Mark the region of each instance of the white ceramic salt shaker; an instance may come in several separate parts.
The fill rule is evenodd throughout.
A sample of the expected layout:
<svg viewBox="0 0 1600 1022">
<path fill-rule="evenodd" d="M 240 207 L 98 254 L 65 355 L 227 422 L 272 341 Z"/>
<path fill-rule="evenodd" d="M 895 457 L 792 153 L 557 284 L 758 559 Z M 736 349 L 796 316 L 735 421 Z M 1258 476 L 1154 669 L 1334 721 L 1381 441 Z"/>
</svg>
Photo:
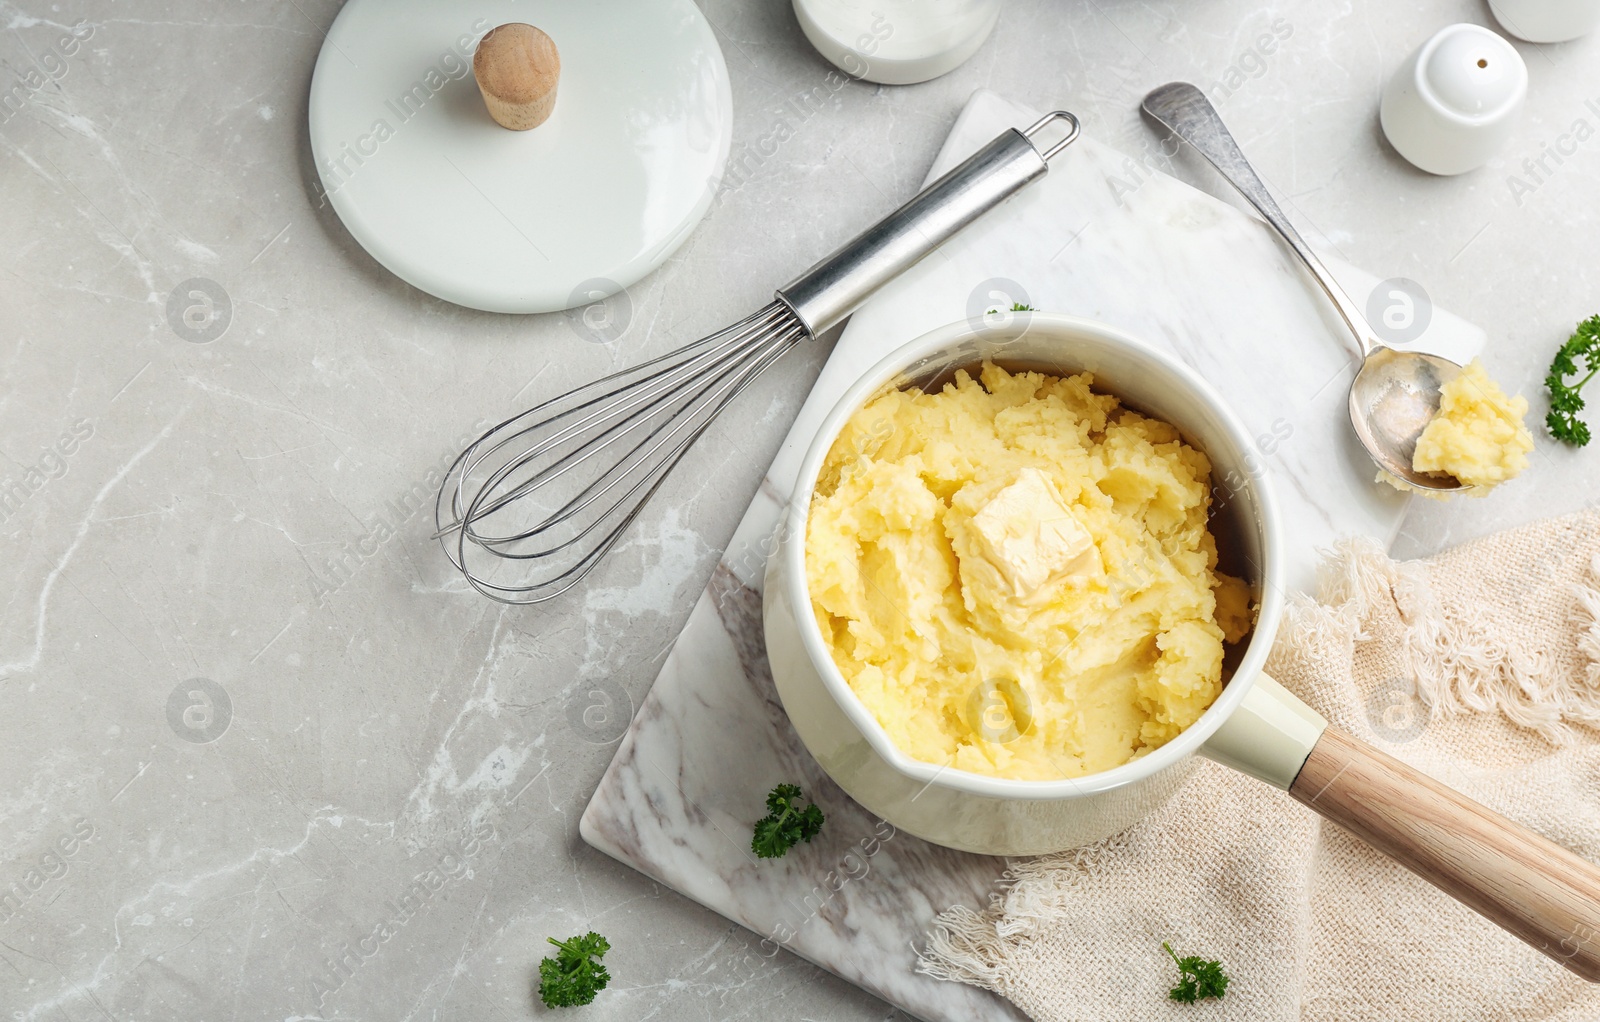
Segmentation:
<svg viewBox="0 0 1600 1022">
<path fill-rule="evenodd" d="M 1382 94 L 1379 120 L 1389 141 L 1402 156 L 1421 169 L 1439 175 L 1460 174 L 1483 165 L 1508 140 L 1524 102 L 1528 81 L 1527 69 L 1519 54 L 1506 40 L 1482 26 L 1464 23 L 1447 26 L 1424 43 L 1397 71 Z"/>
<path fill-rule="evenodd" d="M 998 20 L 1000 0 L 792 0 L 797 19 L 806 37 L 825 58 L 853 78 L 894 85 L 924 82 L 949 72 L 968 60 L 989 36 Z"/>
<path fill-rule="evenodd" d="M 1558 43 L 1578 38 L 1600 28 L 1600 0 L 1490 0 L 1490 8 L 1500 25 L 1510 34 L 1525 41 L 1537 43 Z"/>
</svg>

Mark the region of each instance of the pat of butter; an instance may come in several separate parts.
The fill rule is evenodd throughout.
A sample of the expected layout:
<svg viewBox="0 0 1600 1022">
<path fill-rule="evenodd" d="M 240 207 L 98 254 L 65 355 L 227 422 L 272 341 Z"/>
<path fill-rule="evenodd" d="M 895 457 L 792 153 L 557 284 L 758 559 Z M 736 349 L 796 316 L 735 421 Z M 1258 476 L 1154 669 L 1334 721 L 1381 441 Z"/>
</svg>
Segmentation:
<svg viewBox="0 0 1600 1022">
<path fill-rule="evenodd" d="M 1043 473 L 1034 467 L 1022 468 L 1016 481 L 998 491 L 971 520 L 972 536 L 978 553 L 999 571 L 1017 599 L 1028 600 L 1045 589 L 1052 588 L 1070 577 L 1088 575 L 1100 563 L 1091 535 L 1059 498 Z"/>
</svg>

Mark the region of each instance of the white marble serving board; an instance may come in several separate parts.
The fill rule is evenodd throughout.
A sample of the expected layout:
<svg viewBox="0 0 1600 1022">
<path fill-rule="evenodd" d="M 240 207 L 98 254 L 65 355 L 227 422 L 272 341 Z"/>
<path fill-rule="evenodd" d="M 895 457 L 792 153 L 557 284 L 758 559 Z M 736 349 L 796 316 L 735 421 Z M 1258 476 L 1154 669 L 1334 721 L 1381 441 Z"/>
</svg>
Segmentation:
<svg viewBox="0 0 1600 1022">
<path fill-rule="evenodd" d="M 761 581 L 769 541 L 817 423 L 853 379 L 893 348 L 930 329 L 966 316 L 973 289 L 995 277 L 1020 284 L 1034 307 L 1104 320 L 1169 348 L 1220 389 L 1256 435 L 1284 510 L 1294 587 L 1310 585 L 1315 549 L 1349 532 L 1393 540 L 1406 499 L 1380 484 L 1346 427 L 1345 394 L 1352 371 L 1349 350 L 1325 301 L 1264 223 L 1086 137 L 1054 161 L 1050 173 L 881 292 L 852 318 L 580 821 L 588 843 L 761 935 L 761 954 L 777 954 L 778 944 L 922 1019 L 968 1022 L 1021 1017 L 1007 1001 L 975 988 L 933 980 L 914 971 L 914 950 L 934 915 L 953 904 L 982 905 L 1005 867 L 1002 860 L 951 851 L 896 833 L 856 805 L 824 776 L 789 727 L 766 666 L 760 619 Z M 828 822 L 819 838 L 776 861 L 756 861 L 748 837 L 768 789 L 795 781 L 824 808 Z M 928 176 L 930 180 L 1008 127 L 1031 124 L 1037 113 L 981 91 L 969 101 Z M 1416 346 L 1463 362 L 1479 351 L 1485 338 L 1479 329 L 1438 310 Z M 1379 279 L 1333 262 L 1333 270 L 1362 304 Z"/>
</svg>

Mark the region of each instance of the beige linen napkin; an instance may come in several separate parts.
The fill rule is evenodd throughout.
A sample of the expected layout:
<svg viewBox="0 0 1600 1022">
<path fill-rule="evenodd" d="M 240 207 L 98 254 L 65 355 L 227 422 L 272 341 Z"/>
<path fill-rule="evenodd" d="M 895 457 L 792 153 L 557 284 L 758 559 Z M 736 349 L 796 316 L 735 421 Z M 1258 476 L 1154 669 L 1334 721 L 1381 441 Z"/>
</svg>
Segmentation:
<svg viewBox="0 0 1600 1022">
<path fill-rule="evenodd" d="M 1039 1021 L 1112 1019 L 1377 1020 L 1600 1020 L 1600 986 L 1591 986 L 1267 785 L 1208 762 L 1201 762 L 1169 804 L 1117 837 L 1082 850 L 1013 863 L 986 910 L 957 907 L 941 915 L 923 953 L 922 971 L 995 990 Z M 1269 664 L 1270 673 L 1337 725 L 1589 859 L 1600 859 L 1600 603 L 1600 512 L 1590 511 L 1477 540 L 1425 561 L 1395 563 L 1370 543 L 1344 543 L 1325 567 L 1319 602 L 1294 599 Z M 1232 980 L 1225 998 L 1184 1005 L 1166 999 L 1178 971 L 1160 947 L 1167 940 L 1181 954 L 1220 959 Z"/>
</svg>

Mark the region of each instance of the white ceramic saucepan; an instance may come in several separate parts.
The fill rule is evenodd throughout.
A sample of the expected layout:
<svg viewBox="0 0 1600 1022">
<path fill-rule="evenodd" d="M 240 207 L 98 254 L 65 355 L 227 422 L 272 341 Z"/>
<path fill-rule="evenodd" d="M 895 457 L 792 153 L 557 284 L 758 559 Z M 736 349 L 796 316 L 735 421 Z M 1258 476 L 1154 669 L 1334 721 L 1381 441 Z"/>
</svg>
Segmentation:
<svg viewBox="0 0 1600 1022">
<path fill-rule="evenodd" d="M 933 331 L 894 352 L 859 380 L 824 419 L 804 460 L 764 583 L 764 620 L 769 659 L 783 705 L 802 740 L 829 776 L 862 805 L 901 829 L 935 843 L 985 854 L 1031 855 L 1077 847 L 1119 832 L 1164 802 L 1183 781 L 1197 754 L 1250 774 L 1341 825 L 1588 980 L 1600 980 L 1600 869 L 1334 728 L 1262 670 L 1283 613 L 1281 526 L 1269 486 L 1244 428 L 1212 388 L 1173 357 L 1107 325 L 1060 315 L 1031 313 L 1024 326 L 989 327 L 962 322 Z M 836 668 L 812 612 L 805 568 L 806 523 L 815 479 L 838 433 L 856 410 L 887 386 L 927 385 L 988 359 L 1012 369 L 1034 369 L 1058 375 L 1090 370 L 1098 387 L 1142 412 L 1173 424 L 1212 461 L 1214 530 L 1223 538 L 1223 567 L 1247 578 L 1259 607 L 1253 631 L 1222 694 L 1199 720 L 1164 746 L 1117 768 L 1071 780 L 1023 781 L 990 777 L 912 759 L 897 749 Z"/>
</svg>

